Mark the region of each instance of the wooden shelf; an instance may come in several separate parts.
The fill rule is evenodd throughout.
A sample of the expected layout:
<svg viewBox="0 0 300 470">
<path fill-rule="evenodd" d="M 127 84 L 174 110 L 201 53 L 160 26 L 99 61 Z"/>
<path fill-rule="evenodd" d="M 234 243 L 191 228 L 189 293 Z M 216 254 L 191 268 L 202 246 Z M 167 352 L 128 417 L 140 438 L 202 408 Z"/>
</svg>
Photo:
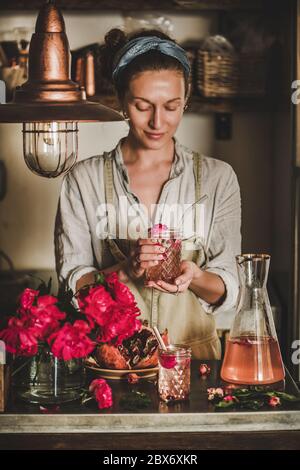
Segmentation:
<svg viewBox="0 0 300 470">
<path fill-rule="evenodd" d="M 251 111 L 256 112 L 264 112 L 271 111 L 273 107 L 271 100 L 266 97 L 262 97 L 228 98 L 229 99 L 221 98 L 206 98 L 195 95 L 190 98 L 189 104 L 186 112 L 191 113 L 222 113 L 243 112 L 247 112 Z M 97 101 L 104 105 L 120 111 L 120 108 L 116 97 L 112 95 L 97 95 L 87 98 L 91 101 Z"/>
<path fill-rule="evenodd" d="M 138 0 L 57 0 L 56 4 L 64 10 L 76 10 L 80 11 L 97 10 L 103 11 L 108 10 L 131 11 L 136 10 L 140 11 L 143 10 L 147 11 L 151 10 L 180 11 L 203 11 L 226 10 L 253 10 L 260 9 L 266 6 L 270 0 Z M 0 10 L 38 10 L 43 4 L 45 0 L 0 0 Z"/>
</svg>

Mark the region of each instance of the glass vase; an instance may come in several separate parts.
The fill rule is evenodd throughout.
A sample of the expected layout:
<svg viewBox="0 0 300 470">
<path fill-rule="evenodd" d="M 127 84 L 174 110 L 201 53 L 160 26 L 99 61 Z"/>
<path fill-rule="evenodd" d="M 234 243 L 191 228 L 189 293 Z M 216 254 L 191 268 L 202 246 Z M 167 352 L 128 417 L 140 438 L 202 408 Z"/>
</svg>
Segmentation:
<svg viewBox="0 0 300 470">
<path fill-rule="evenodd" d="M 74 359 L 66 361 L 56 358 L 48 348 L 39 348 L 39 352 L 34 357 L 17 357 L 14 364 L 13 379 L 13 384 L 16 396 L 21 399 L 33 403 L 37 403 L 42 405 L 53 404 L 58 404 L 75 400 L 79 398 L 85 383 L 85 371 L 83 359 Z"/>
</svg>

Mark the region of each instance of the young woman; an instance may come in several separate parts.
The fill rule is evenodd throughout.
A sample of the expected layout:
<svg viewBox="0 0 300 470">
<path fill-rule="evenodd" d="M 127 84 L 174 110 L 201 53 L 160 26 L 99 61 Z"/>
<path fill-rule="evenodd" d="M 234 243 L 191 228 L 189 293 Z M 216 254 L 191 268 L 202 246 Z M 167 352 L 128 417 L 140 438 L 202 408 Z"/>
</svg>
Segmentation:
<svg viewBox="0 0 300 470">
<path fill-rule="evenodd" d="M 162 330 L 168 328 L 171 342 L 190 345 L 194 358 L 220 358 L 220 344 L 216 333 L 213 313 L 233 308 L 239 291 L 234 257 L 241 252 L 240 226 L 241 222 L 240 193 L 236 175 L 230 166 L 224 162 L 195 153 L 180 144 L 174 137 L 186 106 L 189 94 L 189 64 L 185 51 L 167 36 L 158 31 L 145 31 L 126 37 L 122 31 L 114 29 L 106 35 L 103 53 L 106 75 L 112 79 L 125 117 L 129 125 L 129 133 L 111 152 L 79 162 L 63 181 L 57 215 L 55 237 L 57 271 L 61 287 L 67 285 L 74 291 L 94 281 L 95 271 L 117 271 L 121 280 L 130 287 L 142 312 L 142 316 Z M 197 226 L 191 249 L 183 249 L 180 274 L 172 285 L 162 281 L 146 283 L 144 272 L 164 258 L 164 249 L 148 237 L 147 230 L 156 220 L 166 224 L 167 209 L 174 205 L 191 205 L 206 195 L 201 227 Z M 139 231 L 136 237 L 128 234 L 133 225 Z M 203 236 L 199 238 L 199 229 Z"/>
</svg>

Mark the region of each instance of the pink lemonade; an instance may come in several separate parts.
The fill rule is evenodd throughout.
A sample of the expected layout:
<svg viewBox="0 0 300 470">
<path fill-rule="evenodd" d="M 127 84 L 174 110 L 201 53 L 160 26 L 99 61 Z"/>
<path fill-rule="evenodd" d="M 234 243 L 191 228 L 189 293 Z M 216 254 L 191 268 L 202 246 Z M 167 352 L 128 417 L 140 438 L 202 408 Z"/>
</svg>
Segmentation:
<svg viewBox="0 0 300 470">
<path fill-rule="evenodd" d="M 170 403 L 174 401 L 179 401 L 188 399 L 190 391 L 190 378 L 191 356 L 191 349 L 185 346 L 173 345 L 168 345 L 167 351 L 159 350 L 159 372 L 158 389 L 161 400 Z"/>
<path fill-rule="evenodd" d="M 269 337 L 252 337 L 242 336 L 236 338 L 228 339 L 226 346 L 225 355 L 221 371 L 221 377 L 224 381 L 239 384 L 251 384 L 255 385 L 276 383 L 282 381 L 285 376 L 279 345 L 276 339 Z"/>
<path fill-rule="evenodd" d="M 155 281 L 162 280 L 169 283 L 173 283 L 174 281 L 180 274 L 181 248 L 182 244 L 181 239 L 172 238 L 168 239 L 164 238 L 160 238 L 156 241 L 165 247 L 165 259 L 161 260 L 158 265 L 150 268 L 146 271 L 146 279 L 149 281 Z"/>
</svg>

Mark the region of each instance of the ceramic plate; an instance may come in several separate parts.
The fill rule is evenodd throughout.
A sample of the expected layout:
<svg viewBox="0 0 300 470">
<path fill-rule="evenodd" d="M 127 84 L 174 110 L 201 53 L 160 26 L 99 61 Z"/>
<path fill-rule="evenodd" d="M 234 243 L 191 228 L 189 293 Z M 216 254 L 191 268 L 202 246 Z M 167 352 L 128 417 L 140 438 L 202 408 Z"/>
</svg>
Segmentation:
<svg viewBox="0 0 300 470">
<path fill-rule="evenodd" d="M 147 368 L 143 369 L 128 369 L 124 370 L 118 369 L 113 369 L 101 368 L 96 362 L 93 358 L 87 358 L 86 365 L 87 369 L 92 371 L 100 377 L 108 379 L 116 379 L 116 380 L 124 378 L 130 373 L 136 373 L 139 377 L 144 378 L 148 378 L 155 377 L 158 372 L 158 367 Z"/>
</svg>

